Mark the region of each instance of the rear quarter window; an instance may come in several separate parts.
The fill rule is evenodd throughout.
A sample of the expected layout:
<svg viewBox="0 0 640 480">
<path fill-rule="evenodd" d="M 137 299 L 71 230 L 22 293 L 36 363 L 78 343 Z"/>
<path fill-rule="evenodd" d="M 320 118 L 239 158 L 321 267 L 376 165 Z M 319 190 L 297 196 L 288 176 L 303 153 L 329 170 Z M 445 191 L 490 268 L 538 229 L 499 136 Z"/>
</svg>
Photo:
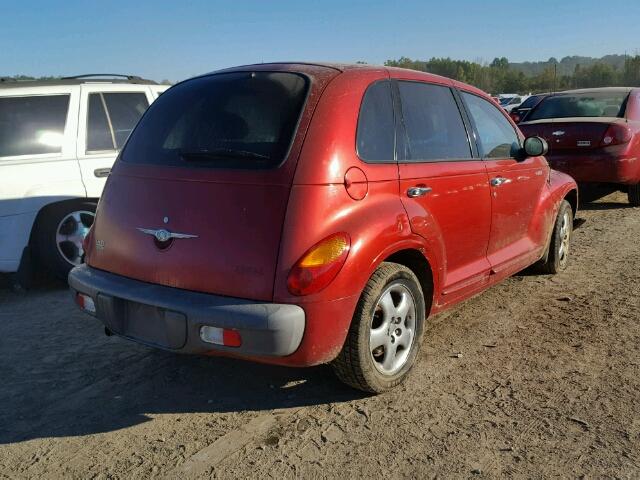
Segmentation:
<svg viewBox="0 0 640 480">
<path fill-rule="evenodd" d="M 65 126 L 69 105 L 70 97 L 67 93 L 58 95 L 27 96 L 17 97 L 0 97 L 0 157 L 61 153 L 63 144 Z"/>
<path fill-rule="evenodd" d="M 169 89 L 154 102 L 131 136 L 121 156 L 121 160 L 126 163 L 189 167 L 257 169 L 275 167 L 285 159 L 294 136 L 301 113 L 304 106 L 309 85 L 308 79 L 300 74 L 285 72 L 231 72 L 211 75 L 190 80 Z"/>
<path fill-rule="evenodd" d="M 367 162 L 379 162 L 394 161 L 395 139 L 395 133 L 391 82 L 384 80 L 375 83 L 368 87 L 364 95 L 360 110 L 357 129 L 357 151 L 360 158 Z"/>
</svg>

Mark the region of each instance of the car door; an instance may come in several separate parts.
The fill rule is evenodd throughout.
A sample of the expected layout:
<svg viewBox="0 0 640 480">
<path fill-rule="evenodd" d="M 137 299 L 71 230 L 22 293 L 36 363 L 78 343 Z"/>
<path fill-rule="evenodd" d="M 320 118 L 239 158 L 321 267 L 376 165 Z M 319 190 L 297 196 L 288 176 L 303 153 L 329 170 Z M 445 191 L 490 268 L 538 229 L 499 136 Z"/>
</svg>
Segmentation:
<svg viewBox="0 0 640 480">
<path fill-rule="evenodd" d="M 534 213 L 549 173 L 549 167 L 544 157 L 517 158 L 521 153 L 521 137 L 503 112 L 490 102 L 475 94 L 462 91 L 461 96 L 474 127 L 478 149 L 486 165 L 491 189 L 492 209 L 491 231 L 487 253 L 493 274 L 507 270 L 514 271 L 529 262 L 530 257 L 538 255 L 540 246 L 533 242 L 529 235 Z"/>
<path fill-rule="evenodd" d="M 401 125 L 399 129 L 398 154 L 401 198 L 409 217 L 412 230 L 427 239 L 440 257 L 441 269 L 438 273 L 441 280 L 443 298 L 438 301 L 444 303 L 479 287 L 488 281 L 490 267 L 486 257 L 491 217 L 491 201 L 485 164 L 478 158 L 474 158 L 474 149 L 458 102 L 450 86 L 403 80 L 396 82 L 396 95 L 399 101 Z"/>
<path fill-rule="evenodd" d="M 77 155 L 83 181 L 89 197 L 100 197 L 107 177 L 119 151 L 142 115 L 153 100 L 151 90 L 145 86 L 109 84 L 87 84 L 81 86 L 80 119 L 78 132 Z"/>
</svg>

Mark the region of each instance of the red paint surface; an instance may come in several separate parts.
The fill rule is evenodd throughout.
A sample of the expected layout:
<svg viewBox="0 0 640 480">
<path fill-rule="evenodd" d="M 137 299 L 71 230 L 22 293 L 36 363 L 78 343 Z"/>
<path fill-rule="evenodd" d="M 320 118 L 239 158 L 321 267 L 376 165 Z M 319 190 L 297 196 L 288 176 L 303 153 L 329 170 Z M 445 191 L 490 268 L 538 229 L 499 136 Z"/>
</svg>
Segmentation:
<svg viewBox="0 0 640 480">
<path fill-rule="evenodd" d="M 440 77 L 412 71 L 364 66 L 339 70 L 307 65 L 265 65 L 257 68 L 306 72 L 312 79 L 312 90 L 288 159 L 278 168 L 266 171 L 246 171 L 164 168 L 116 163 L 99 207 L 92 238 L 105 241 L 105 248 L 99 251 L 89 244 L 87 259 L 91 266 L 140 280 L 195 291 L 300 305 L 306 312 L 305 334 L 298 350 L 287 358 L 253 358 L 259 361 L 299 366 L 318 364 L 332 360 L 342 348 L 361 291 L 378 265 L 395 252 L 414 249 L 428 261 L 433 278 L 432 312 L 439 311 L 490 286 L 540 258 L 544 250 L 559 203 L 576 184 L 567 176 L 550 172 L 544 158 L 532 158 L 520 163 L 510 160 L 451 162 L 412 164 L 366 164 L 355 153 L 358 112 L 366 88 L 376 80 L 392 77 L 442 84 L 465 89 L 489 98 L 477 89 Z M 293 266 L 312 245 L 337 232 L 347 232 L 352 243 L 345 263 L 333 281 L 320 291 L 300 298 L 287 290 L 287 278 Z M 163 252 L 154 247 L 153 238 L 136 231 L 136 227 L 164 228 L 177 232 L 196 234 L 198 239 L 177 240 Z M 433 188 L 430 195 L 417 199 L 407 198 L 405 190 L 420 183 Z M 494 174 L 510 178 L 513 182 L 495 192 L 488 182 Z M 171 219 L 166 226 L 161 222 L 165 215 Z"/>
</svg>

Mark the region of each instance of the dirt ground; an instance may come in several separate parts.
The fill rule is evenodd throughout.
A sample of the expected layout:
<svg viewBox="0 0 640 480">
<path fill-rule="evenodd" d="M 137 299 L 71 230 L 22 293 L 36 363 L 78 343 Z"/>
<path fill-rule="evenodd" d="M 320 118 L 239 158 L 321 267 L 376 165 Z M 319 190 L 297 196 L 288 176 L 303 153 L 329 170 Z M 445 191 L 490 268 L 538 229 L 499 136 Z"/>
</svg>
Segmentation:
<svg viewBox="0 0 640 480">
<path fill-rule="evenodd" d="M 99 323 L 75 310 L 64 285 L 46 285 L 22 294 L 0 288 L 0 478 L 192 478 L 495 478 L 508 476 L 534 478 L 640 478 L 640 209 L 627 208 L 626 195 L 616 193 L 585 206 L 578 216 L 585 221 L 575 232 L 570 268 L 556 277 L 521 274 L 449 311 L 429 320 L 420 361 L 409 380 L 394 392 L 370 397 L 341 386 L 328 367 L 301 370 L 270 367 L 223 359 L 177 356 L 104 335 Z"/>
</svg>

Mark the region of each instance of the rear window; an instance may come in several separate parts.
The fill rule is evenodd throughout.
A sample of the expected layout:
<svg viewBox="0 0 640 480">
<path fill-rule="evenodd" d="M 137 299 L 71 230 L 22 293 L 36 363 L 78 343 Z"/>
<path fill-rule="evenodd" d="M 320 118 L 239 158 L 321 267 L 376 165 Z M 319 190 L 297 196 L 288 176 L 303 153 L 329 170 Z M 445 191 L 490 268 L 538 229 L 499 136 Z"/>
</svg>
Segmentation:
<svg viewBox="0 0 640 480">
<path fill-rule="evenodd" d="M 0 97 L 0 157 L 11 156 L 61 153 L 66 119 L 69 106 L 69 95 L 51 95 L 47 96 Z"/>
<path fill-rule="evenodd" d="M 628 96 L 628 92 L 590 92 L 588 93 L 576 93 L 558 94 L 548 97 L 541 101 L 538 105 L 527 117 L 527 121 L 551 118 L 592 117 L 620 117 L 624 116 L 626 100 Z"/>
<path fill-rule="evenodd" d="M 518 107 L 522 109 L 531 108 L 540 100 L 539 96 L 534 95 L 529 97 L 521 103 L 522 104 Z"/>
<path fill-rule="evenodd" d="M 120 159 L 127 163 L 218 168 L 269 168 L 279 165 L 286 157 L 305 101 L 309 83 L 305 76 L 287 72 L 235 72 L 202 77 L 185 82 L 166 91 L 153 104 L 132 134 Z"/>
</svg>

